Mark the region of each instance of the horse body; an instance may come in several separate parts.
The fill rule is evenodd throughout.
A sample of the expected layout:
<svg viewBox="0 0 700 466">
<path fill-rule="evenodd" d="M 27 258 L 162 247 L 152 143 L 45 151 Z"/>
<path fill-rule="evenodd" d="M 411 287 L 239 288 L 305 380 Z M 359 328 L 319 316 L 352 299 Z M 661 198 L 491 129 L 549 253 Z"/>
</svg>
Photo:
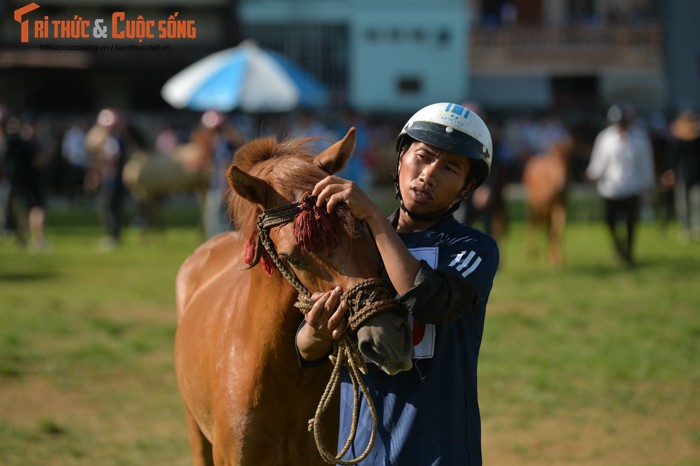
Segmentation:
<svg viewBox="0 0 700 466">
<path fill-rule="evenodd" d="M 305 465 L 326 464 L 319 454 L 312 434 L 307 431 L 309 418 L 313 418 L 331 372 L 330 363 L 303 369 L 299 367 L 294 345 L 295 334 L 304 316 L 295 308 L 298 292 L 280 273 L 256 265 L 261 259 L 256 213 L 297 201 L 327 172 L 332 173 L 341 168 L 355 146 L 352 130 L 346 138 L 314 158 L 306 156 L 274 156 L 281 146 L 270 140 L 254 141 L 242 147 L 235 157 L 247 173 L 234 166 L 230 171 L 237 229 L 217 236 L 203 244 L 183 264 L 177 278 L 178 327 L 175 344 L 175 363 L 180 393 L 184 403 L 195 465 Z M 367 230 L 341 235 L 337 246 L 323 251 L 302 253 L 293 233 L 295 225 L 287 223 L 270 228 L 269 236 L 279 254 L 309 290 L 326 291 L 338 284 L 345 290 L 369 277 L 377 277 L 380 260 Z M 386 365 L 392 371 L 410 368 L 411 349 L 410 332 L 404 318 L 379 314 L 357 332 L 358 341 L 370 339 L 379 354 L 388 355 Z M 324 420 L 323 441 L 327 446 L 337 443 L 337 400 Z M 278 172 L 287 172 L 287 178 L 276 178 Z"/>
<path fill-rule="evenodd" d="M 178 381 L 186 406 L 191 442 L 199 451 L 214 447 L 213 456 L 219 460 L 215 463 L 199 462 L 195 464 L 234 464 L 238 465 L 283 464 L 323 464 L 317 453 L 313 438 L 306 430 L 308 419 L 312 417 L 330 373 L 328 364 L 300 371 L 292 340 L 302 317 L 299 311 L 293 308 L 297 292 L 280 276 L 267 277 L 260 267 L 245 271 L 230 253 L 243 250 L 245 242 L 236 231 L 220 235 L 200 247 L 183 265 L 177 279 L 179 319 L 176 347 L 186 349 L 177 353 Z M 330 419 L 328 441 L 335 441 L 333 419 Z"/>
<path fill-rule="evenodd" d="M 526 194 L 528 226 L 528 248 L 531 256 L 537 256 L 536 236 L 538 231 L 544 231 L 547 236 L 548 246 L 548 259 L 551 265 L 561 265 L 563 259 L 561 247 L 566 221 L 568 170 L 568 158 L 572 145 L 569 139 L 554 142 L 546 153 L 533 156 L 525 163 L 523 171 L 523 183 Z"/>
<path fill-rule="evenodd" d="M 190 142 L 175 148 L 175 152 L 171 154 L 156 152 L 148 153 L 141 151 L 136 151 L 132 153 L 124 169 L 124 182 L 135 198 L 153 198 L 171 193 L 184 193 L 194 191 L 201 191 L 207 187 L 209 176 L 208 170 L 204 167 L 193 169 L 188 168 L 189 160 L 195 157 L 196 150 Z"/>
<path fill-rule="evenodd" d="M 134 199 L 139 205 L 149 226 L 160 229 L 164 227 L 160 206 L 161 201 L 168 195 L 194 193 L 200 210 L 200 217 L 209 183 L 211 172 L 211 163 L 212 137 L 201 131 L 192 134 L 190 142 L 176 146 L 171 153 L 149 152 L 139 148 L 131 152 L 129 159 L 124 168 L 123 177 L 124 183 Z"/>
</svg>

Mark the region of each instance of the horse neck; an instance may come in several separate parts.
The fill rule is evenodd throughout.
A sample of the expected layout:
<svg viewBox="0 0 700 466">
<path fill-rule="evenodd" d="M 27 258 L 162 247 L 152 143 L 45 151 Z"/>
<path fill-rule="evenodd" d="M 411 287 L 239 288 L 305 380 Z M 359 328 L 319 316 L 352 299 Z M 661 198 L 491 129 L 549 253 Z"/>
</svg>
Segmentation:
<svg viewBox="0 0 700 466">
<path fill-rule="evenodd" d="M 243 305 L 246 310 L 238 323 L 239 327 L 239 334 L 245 340 L 238 343 L 247 350 L 245 370 L 239 373 L 239 380 L 250 388 L 254 393 L 253 398 L 260 401 L 260 406 L 272 403 L 281 410 L 293 409 L 284 416 L 292 416 L 303 406 L 302 412 L 312 412 L 319 399 L 321 390 L 329 375 L 326 371 L 314 371 L 300 368 L 294 348 L 294 341 L 298 327 L 303 319 L 303 314 L 294 307 L 298 293 L 276 272 L 270 278 L 260 269 L 259 272 L 251 276 L 251 286 L 247 300 Z M 281 384 L 294 388 L 282 394 L 278 389 Z M 300 392 L 304 394 L 303 399 L 298 398 Z"/>
<path fill-rule="evenodd" d="M 276 270 L 270 278 L 260 266 L 256 266 L 250 280 L 251 284 L 247 301 L 245 305 L 249 307 L 249 312 L 245 313 L 249 321 L 247 325 L 251 332 L 251 338 L 255 340 L 254 345 L 271 349 L 280 341 L 279 335 L 291 332 L 295 335 L 296 329 L 303 317 L 300 311 L 294 307 L 297 299 L 297 292 Z"/>
<path fill-rule="evenodd" d="M 563 167 L 568 163 L 568 156 L 570 151 L 566 148 L 555 144 L 550 149 L 548 155 L 554 162 Z"/>
</svg>

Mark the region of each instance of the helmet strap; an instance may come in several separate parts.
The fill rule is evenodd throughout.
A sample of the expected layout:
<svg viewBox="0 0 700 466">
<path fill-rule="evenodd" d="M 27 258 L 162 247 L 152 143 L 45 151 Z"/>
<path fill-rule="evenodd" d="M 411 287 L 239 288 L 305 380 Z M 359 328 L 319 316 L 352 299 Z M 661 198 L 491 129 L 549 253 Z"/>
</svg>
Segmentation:
<svg viewBox="0 0 700 466">
<path fill-rule="evenodd" d="M 459 207 L 463 198 L 460 198 L 460 200 L 455 202 L 447 209 L 440 211 L 428 214 L 419 214 L 412 212 L 407 209 L 402 199 L 400 203 L 400 208 L 413 220 L 422 222 L 435 221 L 440 220 L 450 215 L 456 211 Z"/>
</svg>

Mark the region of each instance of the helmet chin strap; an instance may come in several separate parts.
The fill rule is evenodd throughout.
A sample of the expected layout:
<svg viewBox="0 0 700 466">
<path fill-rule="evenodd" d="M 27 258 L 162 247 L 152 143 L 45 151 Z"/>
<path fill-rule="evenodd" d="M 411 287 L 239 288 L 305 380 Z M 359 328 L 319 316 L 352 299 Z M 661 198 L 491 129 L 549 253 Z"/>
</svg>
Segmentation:
<svg viewBox="0 0 700 466">
<path fill-rule="evenodd" d="M 459 207 L 461 201 L 453 203 L 451 207 L 445 210 L 440 211 L 428 214 L 419 214 L 412 212 L 406 208 L 406 207 L 401 199 L 400 206 L 401 210 L 407 213 L 410 218 L 416 221 L 424 222 L 440 220 L 449 215 L 455 212 Z"/>
</svg>

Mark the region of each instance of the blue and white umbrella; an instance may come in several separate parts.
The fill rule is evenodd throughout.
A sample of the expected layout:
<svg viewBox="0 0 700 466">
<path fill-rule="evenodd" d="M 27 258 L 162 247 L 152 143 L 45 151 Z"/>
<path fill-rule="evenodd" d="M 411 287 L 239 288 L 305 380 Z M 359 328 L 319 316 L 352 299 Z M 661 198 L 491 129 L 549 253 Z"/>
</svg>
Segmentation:
<svg viewBox="0 0 700 466">
<path fill-rule="evenodd" d="M 198 111 L 215 110 L 226 112 L 237 109 L 247 112 L 278 112 L 289 111 L 301 106 L 308 107 L 320 107 L 326 105 L 328 100 L 328 90 L 323 83 L 279 53 L 261 48 L 251 41 L 245 41 L 235 47 L 217 52 L 198 61 L 181 71 L 167 81 L 161 90 L 161 94 L 166 102 L 178 109 L 185 108 Z"/>
</svg>

